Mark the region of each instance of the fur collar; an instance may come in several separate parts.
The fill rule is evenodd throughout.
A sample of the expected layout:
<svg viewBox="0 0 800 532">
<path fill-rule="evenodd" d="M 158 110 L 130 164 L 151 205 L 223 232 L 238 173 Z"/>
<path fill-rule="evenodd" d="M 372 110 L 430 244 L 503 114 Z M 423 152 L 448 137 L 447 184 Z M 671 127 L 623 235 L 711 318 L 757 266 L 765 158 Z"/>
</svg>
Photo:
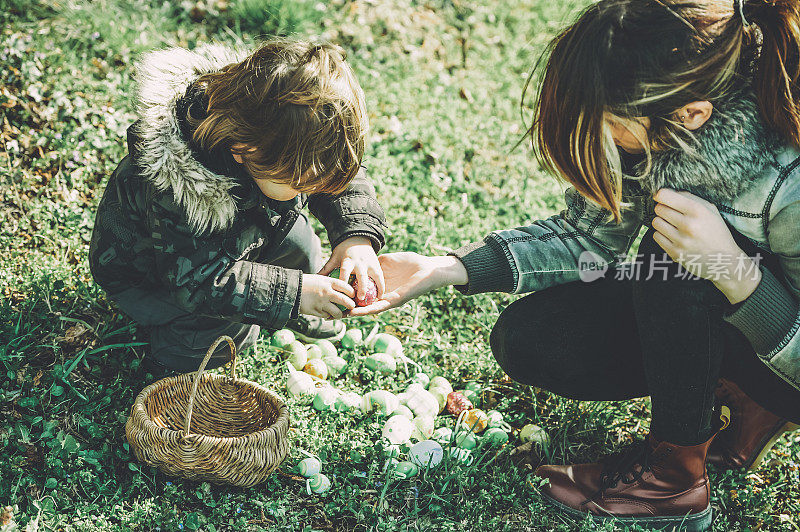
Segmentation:
<svg viewBox="0 0 800 532">
<path fill-rule="evenodd" d="M 712 116 L 704 126 L 694 132 L 698 142 L 695 153 L 674 149 L 653 153 L 653 166 L 651 172 L 639 180 L 644 190 L 652 193 L 663 187 L 688 191 L 716 204 L 729 203 L 755 183 L 765 167 L 775 160 L 775 150 L 779 144 L 779 137 L 768 128 L 761 118 L 758 102 L 752 90 L 744 88 L 715 103 Z M 640 175 L 644 168 L 644 163 L 638 163 L 635 174 Z"/>
<path fill-rule="evenodd" d="M 245 59 L 246 52 L 219 45 L 206 45 L 192 51 L 176 47 L 147 53 L 136 67 L 138 124 L 134 132 L 137 138 L 136 149 L 136 161 L 144 178 L 160 191 L 171 189 L 176 204 L 185 211 L 190 227 L 198 234 L 208 231 L 212 232 L 230 228 L 237 211 L 236 199 L 232 193 L 237 184 L 234 176 L 217 173 L 203 165 L 193 154 L 191 147 L 183 140 L 176 111 L 177 101 L 183 97 L 190 84 L 202 74 L 218 70 L 224 66 Z"/>
</svg>

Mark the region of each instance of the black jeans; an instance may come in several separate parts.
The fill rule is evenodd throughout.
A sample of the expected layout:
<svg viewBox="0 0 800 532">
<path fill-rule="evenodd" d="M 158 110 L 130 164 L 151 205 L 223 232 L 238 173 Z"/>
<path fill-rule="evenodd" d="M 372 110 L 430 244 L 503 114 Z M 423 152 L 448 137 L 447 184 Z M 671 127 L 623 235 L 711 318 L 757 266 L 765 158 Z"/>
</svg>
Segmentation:
<svg viewBox="0 0 800 532">
<path fill-rule="evenodd" d="M 548 390 L 558 395 L 578 400 L 622 400 L 650 395 L 652 407 L 651 431 L 656 438 L 680 445 L 695 445 L 707 440 L 712 433 L 711 423 L 715 387 L 720 375 L 734 381 L 754 400 L 772 413 L 800 423 L 800 392 L 771 371 L 756 355 L 745 336 L 721 318 L 727 299 L 711 282 L 693 277 L 682 279 L 675 277 L 687 271 L 670 259 L 651 237 L 654 231 L 649 229 L 639 247 L 641 270 L 638 278 L 615 278 L 615 270 L 608 271 L 604 277 L 590 283 L 576 282 L 557 286 L 531 294 L 515 302 L 503 311 L 492 331 L 490 341 L 493 353 L 500 366 L 514 380 Z M 737 243 L 751 256 L 761 253 L 761 263 L 775 273 L 778 266 L 775 257 L 757 248 L 741 235 L 732 230 Z M 656 273 L 647 280 L 651 263 Z"/>
</svg>

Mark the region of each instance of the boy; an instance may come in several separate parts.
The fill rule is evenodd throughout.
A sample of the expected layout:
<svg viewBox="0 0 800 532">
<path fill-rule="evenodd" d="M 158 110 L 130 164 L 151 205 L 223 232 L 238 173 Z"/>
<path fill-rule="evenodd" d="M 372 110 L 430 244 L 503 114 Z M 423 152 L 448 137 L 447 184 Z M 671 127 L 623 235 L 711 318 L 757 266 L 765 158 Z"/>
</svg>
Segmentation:
<svg viewBox="0 0 800 532">
<path fill-rule="evenodd" d="M 324 321 L 344 315 L 337 305 L 353 309 L 354 289 L 341 279 L 373 277 L 382 293 L 383 279 L 376 253 L 384 244 L 385 218 L 361 166 L 367 123 L 363 93 L 338 46 L 274 38 L 247 56 L 220 46 L 207 46 L 194 52 L 176 48 L 148 53 L 138 68 L 138 120 L 128 129 L 128 153 L 111 176 L 98 209 L 89 255 L 92 276 L 114 302 L 149 334 L 150 350 L 144 362 L 150 373 L 195 371 L 210 344 L 220 335 L 232 336 L 240 350 L 253 344 L 261 328 L 291 327 L 304 341 L 341 336 L 345 326 L 339 321 Z M 320 243 L 302 209 L 306 204 L 326 228 L 334 252 L 323 268 Z M 220 366 L 230 358 L 223 343 L 208 365 Z M 324 276 L 341 265 L 340 280 Z"/>
</svg>

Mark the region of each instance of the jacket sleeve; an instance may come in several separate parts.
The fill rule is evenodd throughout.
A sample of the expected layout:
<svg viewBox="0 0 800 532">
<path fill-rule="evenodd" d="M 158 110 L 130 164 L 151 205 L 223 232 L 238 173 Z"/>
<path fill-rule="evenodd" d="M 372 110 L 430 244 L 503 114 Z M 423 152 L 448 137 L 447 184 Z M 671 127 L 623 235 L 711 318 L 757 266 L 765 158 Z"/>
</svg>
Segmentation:
<svg viewBox="0 0 800 532">
<path fill-rule="evenodd" d="M 740 330 L 748 339 L 759 357 L 774 371 L 800 390 L 800 200 L 788 205 L 775 214 L 769 224 L 769 243 L 771 251 L 777 255 L 782 272 L 773 272 L 761 265 L 762 279 L 752 294 L 723 318 Z"/>
<path fill-rule="evenodd" d="M 630 247 L 647 219 L 652 217 L 653 200 L 650 195 L 644 192 L 638 182 L 627 179 L 623 181 L 622 201 L 631 204 L 622 210 L 622 221 L 618 224 L 609 219 L 610 212 L 587 200 L 571 186 L 565 192 L 566 208 L 558 214 L 524 227 L 492 232 L 481 241 L 464 246 L 450 253 L 462 261 L 468 272 L 468 284 L 457 288 L 466 295 L 488 292 L 526 293 L 580 279 L 578 264 L 581 254 L 586 251 L 593 252 L 593 260 L 602 259 L 611 267 L 624 260 Z"/>
<path fill-rule="evenodd" d="M 362 168 L 353 179 L 349 186 L 342 194 L 335 196 L 323 194 L 309 196 L 309 208 L 311 212 L 325 227 L 329 238 L 331 247 L 334 248 L 345 239 L 355 236 L 364 236 L 370 239 L 377 253 L 385 243 L 385 232 L 386 223 L 384 213 L 377 200 L 375 189 Z"/>
<path fill-rule="evenodd" d="M 228 237 L 237 233 L 236 224 L 228 232 L 199 236 L 192 232 L 181 209 L 174 203 L 169 194 L 156 194 L 152 201 L 150 226 L 155 258 L 156 276 L 167 289 L 177 305 L 190 313 L 227 319 L 236 322 L 257 324 L 269 328 L 280 328 L 297 314 L 297 303 L 303 272 L 244 259 L 252 249 L 238 249 L 235 238 Z"/>
</svg>

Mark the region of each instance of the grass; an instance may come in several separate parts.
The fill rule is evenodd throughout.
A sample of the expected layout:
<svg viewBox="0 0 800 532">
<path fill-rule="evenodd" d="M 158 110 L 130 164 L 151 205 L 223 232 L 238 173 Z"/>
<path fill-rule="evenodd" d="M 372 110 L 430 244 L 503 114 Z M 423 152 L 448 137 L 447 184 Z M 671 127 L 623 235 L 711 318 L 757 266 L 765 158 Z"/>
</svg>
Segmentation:
<svg viewBox="0 0 800 532">
<path fill-rule="evenodd" d="M 143 352 L 133 324 L 116 312 L 90 278 L 86 257 L 95 209 L 106 179 L 124 154 L 124 130 L 133 119 L 131 67 L 139 52 L 169 44 L 192 47 L 210 39 L 251 44 L 256 36 L 280 33 L 322 36 L 344 46 L 367 95 L 372 129 L 366 162 L 390 222 L 387 249 L 439 254 L 481 237 L 491 229 L 516 226 L 553 214 L 561 208 L 562 185 L 539 169 L 525 148 L 513 149 L 524 129 L 518 104 L 525 78 L 544 44 L 586 1 L 361 0 L 311 1 L 221 0 L 174 2 L 123 0 L 27 2 L 1 1 L 0 74 L 0 205 L 4 222 L 0 238 L 0 506 L 11 505 L 20 528 L 50 530 L 572 530 L 586 527 L 543 507 L 534 481 L 510 465 L 505 451 L 490 462 L 491 454 L 470 467 L 452 463 L 413 480 L 387 480 L 381 471 L 380 418 L 320 413 L 290 400 L 292 455 L 263 486 L 242 490 L 168 478 L 135 460 L 124 438 L 124 421 L 145 378 L 138 366 Z M 485 407 L 501 410 L 516 429 L 531 421 L 547 429 L 551 441 L 543 458 L 557 462 L 592 459 L 647 431 L 648 402 L 586 403 L 567 400 L 508 381 L 494 362 L 486 340 L 499 311 L 514 298 L 495 294 L 466 298 L 444 289 L 387 315 L 350 324 L 367 330 L 375 323 L 401 337 L 408 354 L 430 373 L 444 375 L 457 386 L 472 380 L 483 383 Z M 715 530 L 797 530 L 800 525 L 799 437 L 782 439 L 760 469 L 752 474 L 712 473 Z M 262 341 L 241 363 L 242 374 L 282 393 L 285 379 L 277 355 Z M 290 469 L 302 456 L 300 449 L 319 454 L 334 487 L 326 496 L 310 496 Z M 404 378 L 379 377 L 352 369 L 341 383 L 347 389 L 404 389 Z M 440 415 L 437 426 L 453 421 Z"/>
</svg>

